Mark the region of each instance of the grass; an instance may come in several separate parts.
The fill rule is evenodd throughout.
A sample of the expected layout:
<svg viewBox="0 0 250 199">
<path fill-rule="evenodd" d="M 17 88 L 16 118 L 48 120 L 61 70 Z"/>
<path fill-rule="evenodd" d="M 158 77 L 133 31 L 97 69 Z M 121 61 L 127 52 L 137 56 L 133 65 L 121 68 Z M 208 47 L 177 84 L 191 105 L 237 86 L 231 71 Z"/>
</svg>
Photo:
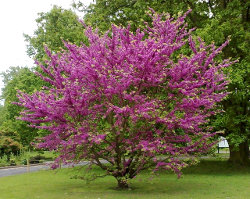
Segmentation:
<svg viewBox="0 0 250 199">
<path fill-rule="evenodd" d="M 58 171 L 41 171 L 34 173 L 25 174 L 0 178 L 0 199 L 87 199 L 154 199 L 192 199 L 217 199 L 245 199 L 249 198 L 250 192 L 250 167 L 233 167 L 229 165 L 224 161 L 212 160 L 204 160 L 199 165 L 193 166 L 184 170 L 184 174 L 181 179 L 177 179 L 176 175 L 168 172 L 161 172 L 159 176 L 149 180 L 150 176 L 148 172 L 144 172 L 135 179 L 131 181 L 132 190 L 119 191 L 115 189 L 116 185 L 116 181 L 111 177 L 100 178 L 90 184 L 86 184 L 85 181 L 69 178 L 77 171 L 74 169 L 62 169 Z M 97 173 L 102 171 L 96 169 Z"/>
</svg>

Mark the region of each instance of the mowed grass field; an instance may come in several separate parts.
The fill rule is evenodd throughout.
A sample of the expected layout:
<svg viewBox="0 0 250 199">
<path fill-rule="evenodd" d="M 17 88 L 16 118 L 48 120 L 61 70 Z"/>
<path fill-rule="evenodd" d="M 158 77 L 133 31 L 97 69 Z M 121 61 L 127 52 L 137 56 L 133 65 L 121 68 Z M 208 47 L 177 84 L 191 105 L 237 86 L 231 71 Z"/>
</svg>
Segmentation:
<svg viewBox="0 0 250 199">
<path fill-rule="evenodd" d="M 182 177 L 179 180 L 175 174 L 167 172 L 162 172 L 156 177 L 150 180 L 150 172 L 145 171 L 132 181 L 130 190 L 116 190 L 116 180 L 112 177 L 100 178 L 88 184 L 83 180 L 70 178 L 76 173 L 76 169 L 62 169 L 54 171 L 44 171 L 0 178 L 0 199 L 145 199 L 214 199 L 250 199 L 250 167 L 231 166 L 222 160 L 205 160 L 197 165 L 185 169 Z M 95 169 L 96 172 L 101 173 L 100 169 Z"/>
</svg>

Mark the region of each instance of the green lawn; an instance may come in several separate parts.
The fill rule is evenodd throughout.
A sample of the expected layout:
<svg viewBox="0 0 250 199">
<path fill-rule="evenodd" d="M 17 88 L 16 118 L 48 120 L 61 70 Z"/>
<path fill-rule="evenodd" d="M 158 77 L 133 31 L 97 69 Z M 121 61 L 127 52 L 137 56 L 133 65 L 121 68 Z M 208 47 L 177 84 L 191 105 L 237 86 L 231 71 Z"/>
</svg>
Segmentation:
<svg viewBox="0 0 250 199">
<path fill-rule="evenodd" d="M 184 170 L 184 174 L 181 179 L 177 179 L 176 175 L 166 172 L 162 172 L 159 176 L 149 180 L 150 175 L 146 171 L 131 182 L 132 190 L 121 191 L 115 190 L 116 182 L 112 177 L 101 178 L 87 185 L 84 181 L 77 179 L 70 179 L 70 178 L 76 170 L 68 169 L 62 169 L 58 171 L 41 171 L 39 172 L 0 178 L 0 199 L 86 199 L 99 199 L 114 199 L 118 198 L 125 199 L 162 199 L 170 198 L 191 199 L 214 199 L 218 198 L 227 199 L 248 199 L 250 196 L 250 167 L 245 168 L 228 166 L 225 161 L 211 161 L 206 160 L 197 165 Z"/>
</svg>

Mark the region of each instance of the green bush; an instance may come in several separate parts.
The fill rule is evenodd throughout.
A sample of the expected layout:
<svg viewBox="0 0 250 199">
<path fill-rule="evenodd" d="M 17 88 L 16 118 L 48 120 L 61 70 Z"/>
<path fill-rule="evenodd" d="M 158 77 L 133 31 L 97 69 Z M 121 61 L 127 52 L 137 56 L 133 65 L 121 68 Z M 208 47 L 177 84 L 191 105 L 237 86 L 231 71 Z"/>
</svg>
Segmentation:
<svg viewBox="0 0 250 199">
<path fill-rule="evenodd" d="M 21 144 L 18 142 L 9 137 L 1 137 L 0 144 L 0 156 L 4 155 L 8 155 L 8 156 L 13 153 L 13 154 L 17 155 L 20 151 L 21 147 Z"/>
<path fill-rule="evenodd" d="M 0 131 L 0 156 L 7 155 L 8 157 L 8 159 L 11 154 L 15 154 L 15 155 L 19 154 L 22 147 L 22 146 L 19 142 L 19 140 L 17 134 L 14 132 L 4 131 Z"/>
<path fill-rule="evenodd" d="M 6 155 L 4 155 L 0 157 L 0 167 L 7 166 L 8 164 L 8 156 Z"/>
</svg>

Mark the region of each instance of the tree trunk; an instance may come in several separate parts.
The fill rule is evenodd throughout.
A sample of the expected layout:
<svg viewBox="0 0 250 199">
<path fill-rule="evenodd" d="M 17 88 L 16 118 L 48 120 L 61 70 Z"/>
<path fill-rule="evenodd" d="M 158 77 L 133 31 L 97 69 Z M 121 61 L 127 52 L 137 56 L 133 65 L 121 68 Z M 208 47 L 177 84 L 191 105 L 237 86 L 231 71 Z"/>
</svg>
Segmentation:
<svg viewBox="0 0 250 199">
<path fill-rule="evenodd" d="M 238 147 L 236 147 L 232 144 L 229 141 L 229 145 L 230 155 L 229 162 L 234 163 L 232 164 L 247 165 L 249 164 L 249 147 L 247 139 L 245 142 L 241 143 L 240 143 Z"/>
<path fill-rule="evenodd" d="M 118 188 L 121 189 L 128 189 L 129 188 L 128 181 L 126 178 L 118 177 L 120 178 L 116 178 L 118 183 Z"/>
</svg>

